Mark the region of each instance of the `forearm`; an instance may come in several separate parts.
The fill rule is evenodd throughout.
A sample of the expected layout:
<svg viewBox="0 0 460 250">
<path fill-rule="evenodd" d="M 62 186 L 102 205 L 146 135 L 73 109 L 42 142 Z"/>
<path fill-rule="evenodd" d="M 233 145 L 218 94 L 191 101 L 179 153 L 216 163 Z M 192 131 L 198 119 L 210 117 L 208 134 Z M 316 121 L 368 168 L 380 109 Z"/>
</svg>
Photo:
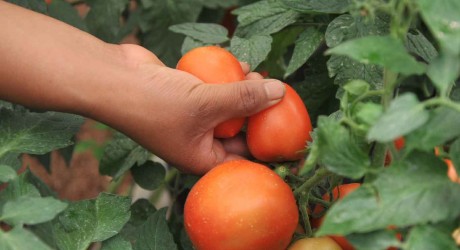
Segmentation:
<svg viewBox="0 0 460 250">
<path fill-rule="evenodd" d="M 109 101 L 110 91 L 117 91 L 109 84 L 127 84 L 127 80 L 130 76 L 122 50 L 120 46 L 108 44 L 88 34 L 52 18 L 0 1 L 0 23 L 2 23 L 0 49 L 0 98 L 27 106 L 43 109 L 78 113 L 83 114 L 94 107 L 97 98 L 102 103 Z"/>
</svg>

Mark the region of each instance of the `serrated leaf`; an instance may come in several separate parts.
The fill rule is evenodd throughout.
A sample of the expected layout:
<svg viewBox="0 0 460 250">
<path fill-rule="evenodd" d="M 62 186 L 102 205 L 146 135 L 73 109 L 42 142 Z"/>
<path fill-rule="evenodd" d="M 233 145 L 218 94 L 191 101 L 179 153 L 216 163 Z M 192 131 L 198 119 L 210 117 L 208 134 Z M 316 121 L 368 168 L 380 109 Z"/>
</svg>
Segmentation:
<svg viewBox="0 0 460 250">
<path fill-rule="evenodd" d="M 370 162 L 367 156 L 352 139 L 348 131 L 337 122 L 332 119 L 324 117 L 319 117 L 318 124 L 317 136 L 320 155 L 319 156 L 321 162 L 331 171 L 340 175 L 352 178 L 353 179 L 357 179 L 361 177 L 367 172 L 370 167 Z"/>
<path fill-rule="evenodd" d="M 140 6 L 141 8 L 140 21 L 139 23 L 142 34 L 142 45 L 153 52 L 167 65 L 171 67 L 175 67 L 179 58 L 181 57 L 180 51 L 181 45 L 182 47 L 183 36 L 170 31 L 168 27 L 172 25 L 188 22 L 196 22 L 203 7 L 195 1 L 185 0 L 178 0 L 174 1 L 164 0 L 159 0 L 157 1 L 142 1 Z"/>
<path fill-rule="evenodd" d="M 289 76 L 302 66 L 318 48 L 321 44 L 323 40 L 323 34 L 315 28 L 308 28 L 301 33 L 295 43 L 292 59 L 290 60 L 284 76 L 285 77 Z"/>
<path fill-rule="evenodd" d="M 101 249 L 102 250 L 132 250 L 132 246 L 130 242 L 124 239 L 119 235 L 116 236 L 111 238 L 103 242 Z"/>
<path fill-rule="evenodd" d="M 460 58 L 451 54 L 441 53 L 440 55 L 432 60 L 428 68 L 427 75 L 435 85 L 441 94 L 442 95 L 446 95 L 453 84 L 460 74 Z"/>
<path fill-rule="evenodd" d="M 174 241 L 173 236 L 170 231 L 166 219 L 167 207 L 159 210 L 148 218 L 142 226 L 137 229 L 137 238 L 133 246 L 133 250 L 156 250 L 165 249 L 176 250 L 177 247 Z"/>
<path fill-rule="evenodd" d="M 441 1 L 423 0 L 417 0 L 421 15 L 427 25 L 440 44 L 443 49 L 458 56 L 460 53 L 460 14 L 460 2 L 457 0 L 445 0 Z"/>
<path fill-rule="evenodd" d="M 329 235 L 333 234 L 346 235 L 353 233 L 364 233 L 387 228 L 388 226 L 403 227 L 419 224 L 432 223 L 448 220 L 453 220 L 460 215 L 460 195 L 460 185 L 450 181 L 446 175 L 446 164 L 432 154 L 412 153 L 404 163 L 393 164 L 378 174 L 377 178 L 371 183 L 366 183 L 333 205 L 327 213 L 324 222 L 316 235 Z M 418 209 L 416 214 L 414 208 Z"/>
<path fill-rule="evenodd" d="M 240 61 L 249 63 L 251 70 L 254 70 L 267 56 L 271 48 L 271 44 L 272 40 L 271 36 L 253 36 L 247 39 L 245 38 L 241 38 L 234 36 L 231 41 L 230 50 L 238 59 Z"/>
<path fill-rule="evenodd" d="M 371 128 L 368 133 L 367 138 L 370 140 L 376 140 L 380 142 L 389 142 L 394 140 L 399 137 L 411 132 L 425 124 L 429 118 L 429 113 L 425 110 L 423 105 L 419 102 L 414 94 L 410 93 L 406 93 L 398 97 L 391 102 L 388 109 Z"/>
<path fill-rule="evenodd" d="M 148 161 L 141 165 L 131 168 L 131 172 L 135 182 L 141 187 L 148 190 L 153 190 L 159 187 L 164 181 L 166 175 L 166 171 L 163 165 L 158 162 Z"/>
<path fill-rule="evenodd" d="M 8 201 L 12 201 L 18 199 L 22 197 L 40 197 L 40 194 L 36 187 L 30 183 L 29 183 L 25 174 L 21 174 L 16 178 L 12 180 L 9 182 L 7 187 L 1 192 L 0 193 L 0 210 Z"/>
<path fill-rule="evenodd" d="M 137 228 L 141 227 L 151 215 L 158 211 L 147 199 L 137 199 L 131 206 L 131 216 L 128 222 L 124 226 L 122 230 L 119 234 L 123 236 L 123 238 L 131 242 L 135 242 L 138 236 Z"/>
<path fill-rule="evenodd" d="M 127 0 L 108 0 L 104 1 L 89 1 L 88 4 L 90 4 L 90 10 L 86 16 L 85 20 L 89 32 L 104 41 L 111 43 L 118 43 L 122 38 L 120 35 L 121 28 L 121 24 L 120 20 L 122 12 L 126 9 L 129 1 Z"/>
<path fill-rule="evenodd" d="M 229 40 L 228 36 L 228 32 L 226 28 L 221 25 L 213 23 L 195 23 L 189 22 L 187 23 L 177 24 L 169 27 L 170 30 L 177 33 L 183 34 L 196 40 L 209 44 L 218 44 L 223 43 Z"/>
<path fill-rule="evenodd" d="M 456 173 L 460 173 L 460 137 L 451 144 L 449 151 L 449 154 L 453 164 L 456 171 Z"/>
<path fill-rule="evenodd" d="M 10 166 L 6 165 L 0 163 L 0 183 L 4 182 L 8 182 L 8 181 L 12 180 L 17 177 L 16 171 L 12 168 Z"/>
<path fill-rule="evenodd" d="M 425 72 L 425 65 L 416 61 L 414 58 L 409 55 L 400 41 L 390 36 L 368 36 L 360 38 L 347 41 L 337 46 L 326 51 L 327 56 L 333 54 L 347 56 L 361 63 L 368 64 L 376 64 L 387 68 L 396 73 L 401 73 L 406 75 L 415 74 L 421 74 Z"/>
<path fill-rule="evenodd" d="M 32 225 L 45 222 L 51 220 L 58 214 L 64 210 L 67 206 L 67 203 L 58 200 L 51 197 L 21 197 L 15 200 L 11 200 L 5 203 L 0 219 L 5 221 L 11 225 L 18 225 L 25 224 Z"/>
<path fill-rule="evenodd" d="M 342 13 L 346 12 L 349 8 L 350 0 L 330 0 L 326 1 L 318 0 L 282 0 L 281 2 L 286 6 L 295 10 L 308 13 L 314 12 L 327 13 Z"/>
<path fill-rule="evenodd" d="M 405 243 L 406 245 L 403 249 L 412 250 L 436 249 L 451 250 L 459 250 L 455 243 L 454 239 L 450 236 L 450 232 L 441 230 L 437 228 L 430 225 L 421 225 L 411 229 L 408 235 L 407 240 Z"/>
<path fill-rule="evenodd" d="M 116 133 L 113 138 L 105 148 L 104 156 L 102 157 L 100 165 L 100 173 L 105 175 L 109 175 L 116 179 L 120 177 L 129 169 L 136 164 L 140 165 L 144 163 L 149 158 L 151 154 L 145 149 L 129 138 L 124 135 L 120 133 Z"/>
<path fill-rule="evenodd" d="M 71 203 L 68 208 L 53 221 L 53 231 L 56 242 L 59 249 L 85 249 L 89 246 L 91 242 L 100 241 L 107 239 L 118 233 L 129 219 L 130 215 L 129 207 L 130 205 L 130 197 L 117 196 L 112 194 L 101 193 L 95 200 L 85 200 Z"/>
<path fill-rule="evenodd" d="M 45 14 L 46 14 L 47 10 L 47 7 L 45 1 L 39 0 L 8 0 L 6 1 L 23 7 L 40 13 Z"/>
<path fill-rule="evenodd" d="M 238 25 L 235 31 L 236 36 L 249 38 L 256 35 L 269 35 L 277 32 L 296 22 L 299 17 L 299 13 L 291 10 L 287 10 L 287 11 L 273 15 L 273 16 L 266 17 L 244 26 Z"/>
<path fill-rule="evenodd" d="M 425 62 L 429 62 L 439 54 L 431 42 L 425 37 L 423 33 L 418 30 L 410 30 L 407 34 L 407 38 L 405 41 L 405 45 L 409 52 L 413 53 L 421 57 Z"/>
<path fill-rule="evenodd" d="M 55 149 L 62 148 L 72 144 L 71 138 L 79 129 L 83 121 L 81 117 L 73 115 L 55 112 L 35 113 L 25 111 L 0 109 L 0 116 L 2 119 L 0 122 L 0 157 L 9 152 L 17 153 L 43 154 Z"/>
<path fill-rule="evenodd" d="M 264 0 L 262 1 L 258 1 L 254 3 L 240 7 L 232 11 L 232 14 L 237 15 L 237 18 L 239 25 L 244 26 L 248 25 L 262 19 L 276 15 L 284 12 L 287 10 L 282 4 L 277 1 L 271 0 Z"/>
<path fill-rule="evenodd" d="M 54 18 L 64 22 L 77 28 L 84 31 L 87 31 L 86 23 L 84 21 L 80 16 L 75 8 L 69 3 L 65 1 L 61 0 L 53 0 L 48 6 L 48 15 Z"/>
<path fill-rule="evenodd" d="M 434 147 L 441 145 L 451 140 L 460 135 L 460 130 L 457 128 L 460 128 L 460 112 L 446 107 L 435 108 L 437 109 L 429 111 L 429 120 L 422 126 L 417 129 L 407 136 L 406 140 L 408 147 L 413 148 L 420 149 L 428 151 L 432 151 Z"/>
<path fill-rule="evenodd" d="M 23 228 L 18 226 L 7 232 L 0 231 L 0 249 L 5 250 L 20 250 L 24 249 L 45 250 L 51 250 L 51 248 L 44 243 L 36 236 L 34 234 Z"/>
</svg>

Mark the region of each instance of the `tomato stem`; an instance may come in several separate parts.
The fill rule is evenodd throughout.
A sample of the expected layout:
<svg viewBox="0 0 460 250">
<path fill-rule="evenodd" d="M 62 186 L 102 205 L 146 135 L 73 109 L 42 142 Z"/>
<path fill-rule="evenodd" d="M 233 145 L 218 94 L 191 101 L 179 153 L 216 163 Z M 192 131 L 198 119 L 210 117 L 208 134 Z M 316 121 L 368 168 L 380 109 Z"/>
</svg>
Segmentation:
<svg viewBox="0 0 460 250">
<path fill-rule="evenodd" d="M 301 194 L 308 194 L 312 188 L 324 179 L 324 178 L 329 176 L 333 174 L 332 172 L 323 167 L 322 167 L 317 170 L 316 170 L 315 174 L 301 185 L 294 190 L 294 195 L 299 196 L 305 196 Z"/>
</svg>

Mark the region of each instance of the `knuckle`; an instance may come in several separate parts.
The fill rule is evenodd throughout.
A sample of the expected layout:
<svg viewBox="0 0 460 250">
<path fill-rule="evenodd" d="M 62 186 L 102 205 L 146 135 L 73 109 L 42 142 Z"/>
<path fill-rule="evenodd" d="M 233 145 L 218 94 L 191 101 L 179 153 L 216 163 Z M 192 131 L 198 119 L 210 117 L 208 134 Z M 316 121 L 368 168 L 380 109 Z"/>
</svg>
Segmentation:
<svg viewBox="0 0 460 250">
<path fill-rule="evenodd" d="M 249 84 L 240 84 L 239 87 L 239 96 L 240 100 L 239 105 L 239 109 L 246 113 L 249 113 L 257 106 L 258 102 L 258 98 L 259 96 L 257 91 L 253 91 L 255 90 L 247 85 Z"/>
</svg>

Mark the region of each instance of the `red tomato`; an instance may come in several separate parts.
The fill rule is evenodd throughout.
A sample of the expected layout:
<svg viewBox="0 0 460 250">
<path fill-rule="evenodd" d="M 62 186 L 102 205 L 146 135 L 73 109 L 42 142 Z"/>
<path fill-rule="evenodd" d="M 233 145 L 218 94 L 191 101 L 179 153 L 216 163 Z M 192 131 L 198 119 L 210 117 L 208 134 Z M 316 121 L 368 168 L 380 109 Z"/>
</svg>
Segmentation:
<svg viewBox="0 0 460 250">
<path fill-rule="evenodd" d="M 306 141 L 311 139 L 310 134 L 312 127 L 309 115 L 305 106 L 302 100 L 295 90 L 286 83 L 286 92 L 284 98 L 278 103 L 273 106 L 258 113 L 250 117 L 247 126 L 247 141 L 249 149 L 252 155 L 259 160 L 267 162 L 271 162 L 292 161 L 297 160 L 303 157 L 303 151 L 306 146 Z"/>
<path fill-rule="evenodd" d="M 453 164 L 451 160 L 446 159 L 443 161 L 445 161 L 448 167 L 448 170 L 447 174 L 451 181 L 460 183 L 460 179 Z"/>
<path fill-rule="evenodd" d="M 184 222 L 185 228 L 195 248 L 199 250 L 285 250 L 289 244 L 298 224 L 298 211 L 295 199 L 290 187 L 275 173 L 264 165 L 245 160 L 236 160 L 221 164 L 211 170 L 206 174 L 193 186 L 186 200 L 184 211 Z"/>
<path fill-rule="evenodd" d="M 348 183 L 350 184 L 346 184 L 340 185 L 333 189 L 332 192 L 333 197 L 332 201 L 335 201 L 340 199 L 344 197 L 358 188 L 361 184 L 359 183 Z M 344 238 L 346 237 L 333 235 L 334 236 L 329 236 L 333 239 L 345 250 L 352 250 L 355 248 Z M 325 217 L 322 217 L 318 219 L 312 219 L 312 226 L 316 228 L 320 227 L 324 218 Z M 322 212 L 324 208 L 320 205 L 317 205 L 314 209 L 314 213 L 316 214 Z M 330 201 L 330 198 L 329 193 L 327 193 L 323 195 L 323 200 Z"/>
<path fill-rule="evenodd" d="M 335 241 L 328 237 L 318 237 L 316 238 L 304 238 L 296 241 L 287 249 L 290 250 L 342 250 L 342 249 Z"/>
<path fill-rule="evenodd" d="M 185 54 L 179 61 L 176 67 L 178 69 L 190 73 L 206 83 L 216 83 L 220 84 L 240 81 L 245 79 L 245 75 L 238 60 L 229 52 L 223 48 L 215 46 L 206 46 L 193 49 Z M 234 118 L 220 124 L 214 129 L 214 136 L 217 138 L 229 138 L 235 136 L 240 131 L 244 124 L 246 118 L 242 117 L 243 118 Z"/>
<path fill-rule="evenodd" d="M 45 2 L 47 5 L 51 4 L 52 0 L 45 0 Z"/>
<path fill-rule="evenodd" d="M 403 137 L 399 137 L 393 142 L 397 150 L 401 150 L 404 146 L 405 145 L 405 141 Z M 390 153 L 387 152 L 385 156 L 385 165 L 389 165 L 391 162 L 391 157 Z"/>
</svg>

